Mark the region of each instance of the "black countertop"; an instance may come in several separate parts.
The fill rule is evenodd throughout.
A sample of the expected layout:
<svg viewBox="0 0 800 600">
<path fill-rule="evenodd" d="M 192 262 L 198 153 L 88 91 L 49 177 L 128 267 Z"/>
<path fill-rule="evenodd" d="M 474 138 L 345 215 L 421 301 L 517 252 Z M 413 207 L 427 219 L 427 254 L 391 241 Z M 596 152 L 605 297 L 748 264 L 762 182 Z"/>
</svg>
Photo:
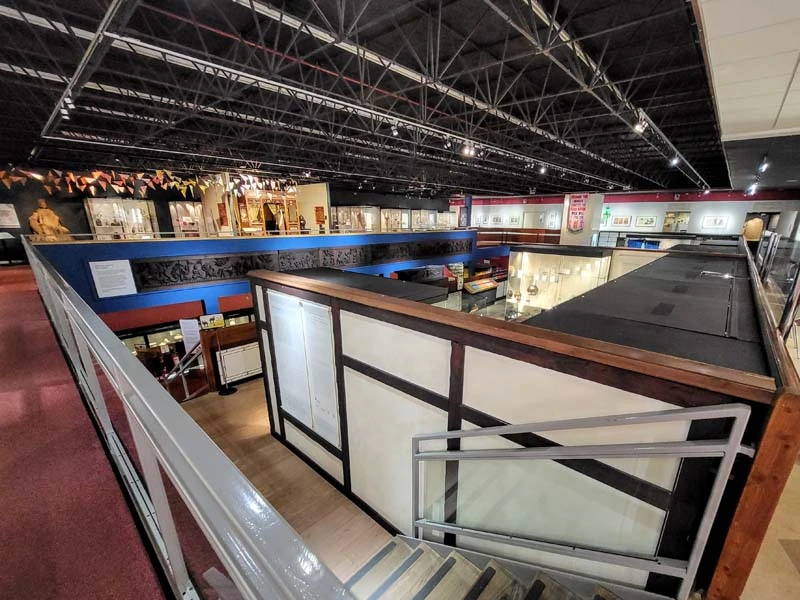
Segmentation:
<svg viewBox="0 0 800 600">
<path fill-rule="evenodd" d="M 668 255 L 526 321 L 529 325 L 763 375 L 770 375 L 761 336 L 745 258 L 734 254 L 730 256 L 712 256 L 683 252 Z"/>
<path fill-rule="evenodd" d="M 446 300 L 448 295 L 447 288 L 412 282 L 398 280 L 328 268 L 314 268 L 288 271 L 287 274 L 299 276 L 390 296 L 430 304 Z"/>
</svg>

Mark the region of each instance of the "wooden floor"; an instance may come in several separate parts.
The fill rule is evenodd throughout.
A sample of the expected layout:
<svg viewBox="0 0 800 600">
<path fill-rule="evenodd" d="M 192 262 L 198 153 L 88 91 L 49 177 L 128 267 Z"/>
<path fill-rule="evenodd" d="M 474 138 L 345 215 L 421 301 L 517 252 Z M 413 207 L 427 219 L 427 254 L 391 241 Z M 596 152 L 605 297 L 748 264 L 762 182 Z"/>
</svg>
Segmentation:
<svg viewBox="0 0 800 600">
<path fill-rule="evenodd" d="M 351 575 L 392 537 L 373 520 L 278 441 L 271 436 L 262 380 L 255 380 L 239 385 L 237 393 L 227 397 L 211 394 L 186 402 L 181 405 L 249 479 L 262 494 L 294 528 L 302 537 L 314 553 L 343 581 Z"/>
</svg>

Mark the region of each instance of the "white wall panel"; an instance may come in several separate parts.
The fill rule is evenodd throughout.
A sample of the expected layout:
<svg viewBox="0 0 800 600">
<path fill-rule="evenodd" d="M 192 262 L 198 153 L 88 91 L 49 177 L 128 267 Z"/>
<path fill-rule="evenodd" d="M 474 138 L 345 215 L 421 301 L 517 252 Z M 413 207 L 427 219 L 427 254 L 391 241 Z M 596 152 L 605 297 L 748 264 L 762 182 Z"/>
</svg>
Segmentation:
<svg viewBox="0 0 800 600">
<path fill-rule="evenodd" d="M 335 478 L 340 483 L 344 483 L 342 462 L 305 434 L 287 421 L 284 421 L 286 440 L 294 446 L 313 461 L 325 471 Z"/>
<path fill-rule="evenodd" d="M 346 367 L 345 375 L 351 484 L 354 493 L 405 534 L 411 534 L 412 478 L 411 437 L 415 434 L 447 431 L 447 416 L 445 412 L 404 394 Z"/>
<path fill-rule="evenodd" d="M 342 310 L 341 314 L 342 342 L 344 354 L 442 395 L 449 395 L 449 371 L 451 343 L 445 340 Z"/>
<path fill-rule="evenodd" d="M 534 365 L 466 347 L 463 403 L 512 424 L 675 409 L 675 405 Z M 685 440 L 689 425 L 685 422 L 546 432 L 544 436 L 562 445 L 678 441 Z M 625 466 L 624 470 L 661 486 L 671 488 L 675 475 L 674 465 L 646 459 L 632 459 L 624 461 L 614 461 L 614 466 Z"/>
</svg>

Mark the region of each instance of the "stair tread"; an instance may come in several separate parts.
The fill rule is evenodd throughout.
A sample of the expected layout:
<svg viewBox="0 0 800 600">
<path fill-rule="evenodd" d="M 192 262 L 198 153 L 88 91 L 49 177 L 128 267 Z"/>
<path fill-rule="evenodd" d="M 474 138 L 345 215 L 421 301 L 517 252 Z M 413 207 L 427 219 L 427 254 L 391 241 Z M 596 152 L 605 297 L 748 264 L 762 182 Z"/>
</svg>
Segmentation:
<svg viewBox="0 0 800 600">
<path fill-rule="evenodd" d="M 432 577 L 428 584 L 435 583 L 431 590 L 426 590 L 427 585 L 415 596 L 414 600 L 450 600 L 456 598 L 462 598 L 469 592 L 481 573 L 480 569 L 462 555 L 456 552 L 452 552 L 439 569 Z M 437 576 L 441 577 L 439 581 L 434 581 Z"/>
<path fill-rule="evenodd" d="M 539 572 L 525 597 L 525 600 L 581 600 L 578 596 L 548 575 Z"/>
<path fill-rule="evenodd" d="M 406 543 L 399 539 L 393 539 L 368 560 L 346 583 L 355 597 L 359 599 L 366 599 L 385 581 L 387 577 L 411 555 L 412 550 Z"/>
<path fill-rule="evenodd" d="M 442 564 L 444 560 L 438 553 L 425 544 L 420 544 L 404 562 L 387 578 L 387 582 L 393 579 L 385 590 L 382 590 L 386 583 L 382 584 L 370 598 L 370 600 L 407 600 L 415 595 Z M 407 564 L 416 554 L 417 556 L 411 563 Z"/>
<path fill-rule="evenodd" d="M 620 596 L 601 586 L 597 586 L 594 592 L 593 600 L 622 600 Z"/>
<path fill-rule="evenodd" d="M 494 560 L 490 560 L 483 571 L 481 576 L 483 576 L 491 571 L 491 575 L 485 586 L 480 589 L 473 586 L 469 593 L 464 596 L 468 600 L 498 600 L 502 599 L 511 600 L 520 600 L 524 597 L 525 589 L 504 567 Z M 476 581 L 475 586 L 482 582 Z"/>
</svg>

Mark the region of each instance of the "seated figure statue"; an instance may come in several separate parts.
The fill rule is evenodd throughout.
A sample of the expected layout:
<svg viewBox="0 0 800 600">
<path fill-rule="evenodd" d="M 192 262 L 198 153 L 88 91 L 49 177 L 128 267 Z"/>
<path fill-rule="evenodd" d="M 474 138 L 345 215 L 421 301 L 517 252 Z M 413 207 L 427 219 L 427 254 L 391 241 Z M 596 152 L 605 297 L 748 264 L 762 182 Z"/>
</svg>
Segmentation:
<svg viewBox="0 0 800 600">
<path fill-rule="evenodd" d="M 38 200 L 38 207 L 29 218 L 29 225 L 34 234 L 34 240 L 39 241 L 59 241 L 72 239 L 69 229 L 63 225 L 60 218 L 53 210 L 48 207 L 47 202 L 43 197 Z"/>
</svg>

